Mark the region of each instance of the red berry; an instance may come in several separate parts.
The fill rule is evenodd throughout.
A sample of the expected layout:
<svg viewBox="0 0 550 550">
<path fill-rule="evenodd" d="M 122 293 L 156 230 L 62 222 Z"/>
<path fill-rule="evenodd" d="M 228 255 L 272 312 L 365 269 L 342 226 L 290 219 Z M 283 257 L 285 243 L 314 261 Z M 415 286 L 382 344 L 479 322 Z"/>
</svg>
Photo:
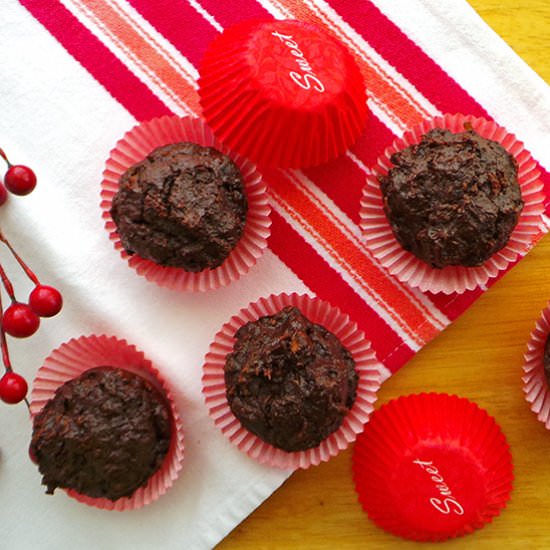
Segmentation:
<svg viewBox="0 0 550 550">
<path fill-rule="evenodd" d="M 33 191 L 36 185 L 36 177 L 33 171 L 25 165 L 11 165 L 4 176 L 4 184 L 9 191 L 17 195 L 26 195 Z"/>
<path fill-rule="evenodd" d="M 51 317 L 57 314 L 61 310 L 63 301 L 61 293 L 53 287 L 44 285 L 37 285 L 32 291 L 29 296 L 29 305 L 36 314 L 42 317 Z"/>
<path fill-rule="evenodd" d="M 14 404 L 18 403 L 24 399 L 27 393 L 28 389 L 27 383 L 23 377 L 16 373 L 12 372 L 7 372 L 0 380 L 0 399 L 9 404 Z"/>
<path fill-rule="evenodd" d="M 4 204 L 7 200 L 8 199 L 8 195 L 6 187 L 1 183 L 0 184 L 0 206 Z"/>
<path fill-rule="evenodd" d="M 21 303 L 15 302 L 6 309 L 3 315 L 2 326 L 5 332 L 14 337 L 22 338 L 34 334 L 38 329 L 40 322 L 38 315 L 33 311 L 29 305 Z"/>
</svg>

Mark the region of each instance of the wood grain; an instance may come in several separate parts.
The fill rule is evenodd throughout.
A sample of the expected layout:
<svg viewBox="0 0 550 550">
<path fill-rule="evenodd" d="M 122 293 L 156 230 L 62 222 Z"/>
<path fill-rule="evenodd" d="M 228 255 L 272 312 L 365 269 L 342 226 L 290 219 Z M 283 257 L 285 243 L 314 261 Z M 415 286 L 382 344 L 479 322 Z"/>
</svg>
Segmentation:
<svg viewBox="0 0 550 550">
<path fill-rule="evenodd" d="M 420 352 L 409 364 L 387 382 L 381 391 L 378 406 L 397 396 L 424 391 L 455 393 L 472 399 L 496 417 L 511 445 L 516 476 L 512 498 L 506 510 L 491 524 L 470 536 L 445 543 L 445 549 L 463 548 L 492 549 L 500 547 L 532 550 L 550 548 L 550 527 L 547 519 L 550 502 L 550 434 L 529 410 L 521 389 L 521 367 L 527 340 L 536 320 L 550 298 L 550 236 L 546 236 L 535 249 L 448 329 Z M 420 548 L 424 545 L 400 540 L 383 532 L 367 519 L 357 502 L 350 475 L 351 453 L 351 448 L 328 463 L 296 474 L 219 545 L 219 550 L 273 549 L 277 548 L 340 549 L 364 548 L 375 549 L 399 549 Z M 550 0 L 470 0 L 471 4 L 492 28 L 536 71 L 550 84 Z"/>
</svg>

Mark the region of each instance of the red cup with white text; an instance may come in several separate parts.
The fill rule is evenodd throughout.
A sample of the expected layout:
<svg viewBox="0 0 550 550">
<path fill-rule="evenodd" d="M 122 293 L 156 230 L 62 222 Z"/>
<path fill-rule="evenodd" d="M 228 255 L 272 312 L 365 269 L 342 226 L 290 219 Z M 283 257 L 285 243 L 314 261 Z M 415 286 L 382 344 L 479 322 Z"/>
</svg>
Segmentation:
<svg viewBox="0 0 550 550">
<path fill-rule="evenodd" d="M 370 518 L 381 528 L 403 538 L 421 541 L 440 541 L 464 535 L 482 527 L 500 513 L 508 501 L 512 487 L 513 469 L 509 445 L 495 420 L 475 404 L 464 398 L 444 394 L 425 393 L 398 398 L 388 403 L 373 414 L 363 433 L 358 437 L 353 458 L 353 474 L 360 502 Z"/>
<path fill-rule="evenodd" d="M 233 150 L 263 167 L 298 168 L 320 164 L 340 155 L 355 142 L 364 129 L 367 116 L 366 92 L 362 74 L 352 55 L 343 44 L 322 28 L 308 22 L 292 20 L 261 20 L 242 22 L 226 30 L 210 44 L 200 67 L 199 92 L 204 117 L 220 141 Z"/>
</svg>

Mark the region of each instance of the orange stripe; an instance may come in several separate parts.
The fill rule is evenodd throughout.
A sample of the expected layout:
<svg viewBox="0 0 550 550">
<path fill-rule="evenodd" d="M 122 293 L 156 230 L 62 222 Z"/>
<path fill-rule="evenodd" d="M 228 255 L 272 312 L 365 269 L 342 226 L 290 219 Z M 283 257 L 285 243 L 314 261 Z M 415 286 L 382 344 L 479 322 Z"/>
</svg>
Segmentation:
<svg viewBox="0 0 550 550">
<path fill-rule="evenodd" d="M 381 272 L 355 243 L 333 223 L 328 220 L 325 213 L 297 187 L 281 174 L 281 177 L 272 177 L 269 182 L 269 189 L 274 198 L 299 225 L 306 228 L 313 228 L 313 233 L 308 229 L 319 246 L 323 247 L 330 255 L 334 261 L 352 277 L 356 284 L 366 290 L 368 294 L 376 294 L 379 298 L 378 303 L 411 338 L 421 345 L 440 332 L 427 321 L 424 314 L 410 302 L 410 298 L 399 287 L 387 284 L 386 278 L 381 276 Z M 399 313 L 388 311 L 387 304 L 397 304 Z"/>
<path fill-rule="evenodd" d="M 430 114 L 417 103 L 414 98 L 387 74 L 385 80 L 379 73 L 382 69 L 367 61 L 355 53 L 350 47 L 350 43 L 354 45 L 357 50 L 361 51 L 360 47 L 348 36 L 326 17 L 321 17 L 312 9 L 299 0 L 269 0 L 273 5 L 289 12 L 293 17 L 308 21 L 324 28 L 338 40 L 347 44 L 349 49 L 355 54 L 355 59 L 365 80 L 368 95 L 375 97 L 377 101 L 389 107 L 390 112 L 406 126 L 414 125 L 428 118 Z"/>
<path fill-rule="evenodd" d="M 129 55 L 150 73 L 152 78 L 167 95 L 172 96 L 174 101 L 178 103 L 185 103 L 195 114 L 200 112 L 197 93 L 190 81 L 163 56 L 137 30 L 133 22 L 116 11 L 103 0 L 78 0 L 78 8 L 87 16 L 94 16 L 96 24 L 100 24 L 102 29 L 108 33 L 114 41 L 124 48 Z M 86 11 L 82 10 L 81 6 L 85 6 Z"/>
</svg>

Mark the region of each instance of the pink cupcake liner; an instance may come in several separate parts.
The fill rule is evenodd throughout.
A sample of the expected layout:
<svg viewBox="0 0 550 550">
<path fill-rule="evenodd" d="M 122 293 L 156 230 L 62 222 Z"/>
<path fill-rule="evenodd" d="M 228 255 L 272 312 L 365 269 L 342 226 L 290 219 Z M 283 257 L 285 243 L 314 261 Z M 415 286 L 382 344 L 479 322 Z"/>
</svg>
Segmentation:
<svg viewBox="0 0 550 550">
<path fill-rule="evenodd" d="M 353 476 L 360 503 L 370 518 L 381 528 L 395 535 L 408 539 L 422 541 L 440 541 L 467 534 L 484 526 L 502 511 L 508 502 L 512 488 L 513 468 L 509 446 L 503 433 L 493 418 L 475 404 L 466 399 L 444 394 L 424 393 L 401 397 L 390 402 L 376 411 L 355 445 L 353 460 Z"/>
<path fill-rule="evenodd" d="M 126 133 L 111 152 L 106 164 L 101 185 L 101 207 L 106 228 L 115 248 L 135 271 L 158 285 L 180 291 L 209 291 L 227 285 L 241 277 L 254 265 L 265 250 L 270 232 L 270 208 L 265 184 L 255 166 L 247 160 L 229 150 L 218 141 L 210 129 L 200 119 L 190 117 L 164 116 L 139 124 Z M 162 266 L 138 256 L 127 254 L 122 245 L 110 212 L 113 198 L 118 190 L 120 177 L 129 167 L 141 161 L 155 149 L 161 146 L 182 141 L 189 141 L 200 145 L 213 147 L 230 157 L 241 171 L 248 201 L 248 209 L 245 227 L 241 238 L 222 265 L 214 269 L 209 269 L 196 273 L 188 272 L 180 268 Z"/>
<path fill-rule="evenodd" d="M 520 257 L 525 255 L 543 231 L 544 193 L 536 163 L 524 146 L 515 136 L 492 121 L 461 114 L 446 115 L 425 121 L 408 131 L 391 145 L 377 161 L 367 179 L 363 192 L 360 211 L 361 225 L 367 246 L 379 262 L 401 281 L 425 291 L 448 294 L 472 290 L 486 283 Z M 518 179 L 524 204 L 523 210 L 507 245 L 478 267 L 448 266 L 442 269 L 433 268 L 403 248 L 395 238 L 383 208 L 383 201 L 378 178 L 387 174 L 392 165 L 391 156 L 396 152 L 421 141 L 422 136 L 433 128 L 443 128 L 455 133 L 465 132 L 465 126 L 470 125 L 473 130 L 483 137 L 500 143 L 518 161 Z"/>
<path fill-rule="evenodd" d="M 550 301 L 546 308 L 542 311 L 541 316 L 537 322 L 534 329 L 531 333 L 527 348 L 527 352 L 524 355 L 525 362 L 523 366 L 524 376 L 522 377 L 524 394 L 526 399 L 531 405 L 531 410 L 537 414 L 537 418 L 545 425 L 546 429 L 550 429 L 550 387 L 545 375 L 543 360 L 545 344 L 550 332 Z"/>
<path fill-rule="evenodd" d="M 30 411 L 32 419 L 54 395 L 57 388 L 66 382 L 77 377 L 87 370 L 100 366 L 110 366 L 124 369 L 140 376 L 156 387 L 166 398 L 171 410 L 173 426 L 173 433 L 170 447 L 161 467 L 153 474 L 145 486 L 141 487 L 130 497 L 124 497 L 114 501 L 104 498 L 93 498 L 70 489 L 66 490 L 67 494 L 78 501 L 101 509 L 121 511 L 136 509 L 155 501 L 171 487 L 181 471 L 184 454 L 184 438 L 182 422 L 169 387 L 152 363 L 134 346 L 114 337 L 90 335 L 72 339 L 53 351 L 45 360 L 34 380 L 31 395 Z"/>
<path fill-rule="evenodd" d="M 310 296 L 284 293 L 262 298 L 243 309 L 221 328 L 215 337 L 205 358 L 202 380 L 204 398 L 211 417 L 226 437 L 242 451 L 262 464 L 289 470 L 304 469 L 328 460 L 347 447 L 363 429 L 369 418 L 383 378 L 381 370 L 382 366 L 376 358 L 370 343 L 349 317 L 327 303 Z M 228 353 L 232 352 L 235 341 L 234 335 L 240 327 L 263 316 L 275 314 L 285 307 L 291 305 L 297 307 L 309 320 L 323 326 L 336 335 L 353 356 L 359 378 L 355 403 L 339 428 L 317 447 L 300 452 L 286 452 L 265 442 L 244 428 L 231 411 L 227 401 L 224 374 L 225 359 Z"/>
</svg>

